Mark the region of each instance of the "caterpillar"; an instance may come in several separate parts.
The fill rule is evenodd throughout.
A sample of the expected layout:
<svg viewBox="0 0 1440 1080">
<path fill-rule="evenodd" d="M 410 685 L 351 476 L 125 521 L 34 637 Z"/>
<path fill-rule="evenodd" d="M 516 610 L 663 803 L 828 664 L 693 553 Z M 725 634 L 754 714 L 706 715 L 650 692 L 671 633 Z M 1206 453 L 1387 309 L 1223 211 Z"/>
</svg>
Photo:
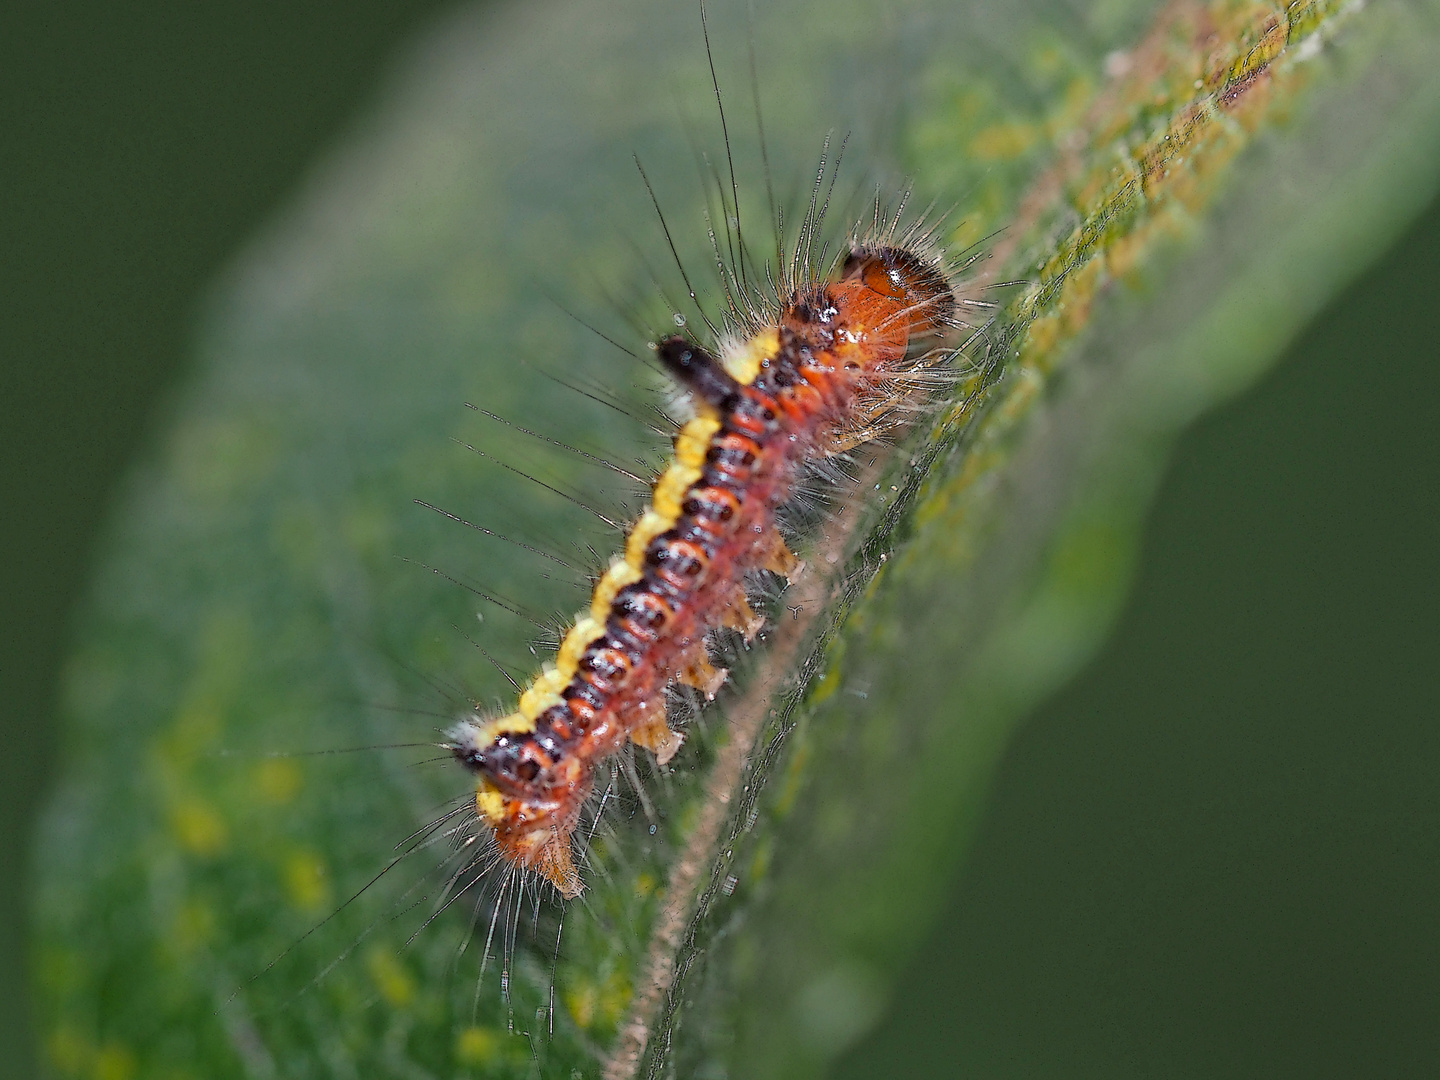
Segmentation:
<svg viewBox="0 0 1440 1080">
<path fill-rule="evenodd" d="M 688 395 L 694 414 L 675 435 L 673 461 L 654 483 L 649 506 L 628 531 L 623 550 L 596 582 L 590 604 L 563 636 L 554 658 L 520 693 L 515 711 L 494 718 L 470 713 L 449 732 L 449 750 L 476 778 L 475 809 L 508 863 L 535 871 L 568 899 L 584 889 L 570 846 L 597 765 L 631 742 L 650 751 L 661 765 L 672 759 L 684 738 L 667 723 L 664 690 L 671 681 L 693 686 L 712 699 L 727 676 L 708 659 L 707 634 L 726 626 L 752 640 L 764 624 L 746 597 L 746 576 L 763 569 L 788 577 L 800 566 L 777 527 L 777 513 L 793 498 L 810 465 L 903 427 L 949 353 L 934 346 L 957 325 L 957 301 L 931 229 L 917 223 L 895 238 L 901 212 L 881 217 L 878 206 L 868 239 L 853 239 L 828 275 L 811 278 L 799 253 L 819 222 L 812 207 L 798 249 L 770 303 L 731 303 L 724 332 L 713 352 L 682 334 L 652 343 L 657 360 Z"/>
</svg>

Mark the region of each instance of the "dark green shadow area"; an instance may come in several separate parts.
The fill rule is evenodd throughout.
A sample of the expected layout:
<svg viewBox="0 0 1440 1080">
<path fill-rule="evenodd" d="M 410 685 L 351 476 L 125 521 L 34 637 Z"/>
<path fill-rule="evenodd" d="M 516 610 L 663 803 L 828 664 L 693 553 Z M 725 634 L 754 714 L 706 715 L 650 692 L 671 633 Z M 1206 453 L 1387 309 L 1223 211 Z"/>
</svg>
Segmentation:
<svg viewBox="0 0 1440 1080">
<path fill-rule="evenodd" d="M 1440 634 L 1440 308 L 1440 204 L 1434 204 L 1386 258 L 1328 307 L 1269 376 L 1242 398 L 1207 417 L 1181 439 L 1151 515 L 1133 593 L 1108 645 L 1080 676 L 1028 721 L 1008 748 L 985 820 L 940 926 L 912 964 L 888 1018 L 834 1070 L 833 1077 L 1420 1077 L 1440 1074 L 1440 683 L 1434 673 Z"/>
<path fill-rule="evenodd" d="M 53 753 L 58 671 L 68 640 L 70 612 L 86 586 L 88 558 L 115 482 L 140 445 L 162 398 L 193 350 L 193 319 L 212 278 L 296 186 L 309 164 L 370 95 L 394 47 L 446 3 L 439 0 L 361 0 L 347 4 L 257 2 L 123 6 L 71 0 L 54 4 L 10 5 L 0 20 L 0 122 L 6 161 L 0 175 L 0 438 L 0 1077 L 33 1075 L 22 961 L 29 832 Z"/>
</svg>

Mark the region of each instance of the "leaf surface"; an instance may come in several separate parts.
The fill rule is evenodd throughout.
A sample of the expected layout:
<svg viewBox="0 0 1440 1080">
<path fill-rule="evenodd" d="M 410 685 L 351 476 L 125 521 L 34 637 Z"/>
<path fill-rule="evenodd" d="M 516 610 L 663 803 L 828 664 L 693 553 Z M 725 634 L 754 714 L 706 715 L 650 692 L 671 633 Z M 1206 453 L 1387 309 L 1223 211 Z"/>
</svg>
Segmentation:
<svg viewBox="0 0 1440 1080">
<path fill-rule="evenodd" d="M 741 689 L 698 717 L 676 766 L 631 790 L 623 771 L 592 846 L 586 898 L 565 910 L 514 891 L 494 924 L 469 876 L 446 887 L 447 840 L 408 851 L 405 838 L 465 797 L 465 778 L 429 743 L 467 701 L 501 706 L 538 662 L 528 644 L 587 600 L 586 578 L 619 540 L 582 502 L 623 521 L 643 504 L 643 485 L 462 406 L 466 401 L 645 477 L 666 451 L 653 408 L 663 380 L 565 315 L 566 310 L 637 352 L 684 294 L 631 154 L 639 154 L 696 285 L 714 280 L 703 206 L 725 164 L 695 13 L 635 0 L 606 8 L 559 4 L 458 13 L 412 49 L 380 106 L 219 285 L 198 343 L 199 368 L 161 445 L 136 469 L 114 523 L 68 683 L 69 774 L 44 827 L 36 919 L 46 1048 L 61 1076 L 813 1076 L 878 1016 L 951 877 L 1010 729 L 1094 649 L 1125 589 L 1141 514 L 1171 439 L 1193 416 L 1254 380 L 1297 328 L 1421 206 L 1434 185 L 1440 115 L 1440 14 L 1432 3 L 1105 4 L 1086 14 L 1041 0 L 975 11 L 932 5 L 789 4 L 759 14 L 753 30 L 774 190 L 795 221 L 828 130 L 849 133 L 835 219 L 859 217 L 874 183 L 954 204 L 952 243 L 981 243 L 998 308 L 992 334 L 950 403 L 817 532 L 813 606 L 741 666 Z M 751 244 L 763 234 L 768 198 L 750 111 L 745 6 L 709 10 Z M 411 749 L 308 754 L 400 742 Z M 522 543 L 466 527 L 413 499 Z"/>
</svg>

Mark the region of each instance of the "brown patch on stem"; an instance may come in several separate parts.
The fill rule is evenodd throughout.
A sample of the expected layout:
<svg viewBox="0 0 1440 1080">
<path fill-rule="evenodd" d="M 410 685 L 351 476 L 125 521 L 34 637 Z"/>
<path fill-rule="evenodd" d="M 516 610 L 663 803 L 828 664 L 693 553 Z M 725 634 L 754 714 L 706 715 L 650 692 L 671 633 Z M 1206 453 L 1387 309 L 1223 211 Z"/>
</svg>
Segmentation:
<svg viewBox="0 0 1440 1080">
<path fill-rule="evenodd" d="M 727 712 L 728 740 L 719 752 L 707 780 L 700 814 L 667 880 L 665 899 L 652 932 L 641 979 L 616 1043 L 602 1069 L 603 1080 L 633 1080 L 647 1048 L 657 1010 L 673 985 L 676 957 L 689 926 L 705 878 L 713 872 L 714 849 L 746 772 L 749 756 L 770 712 L 771 701 L 793 669 L 818 615 L 827 610 L 831 592 L 831 577 L 806 567 L 840 565 L 861 518 L 864 500 L 854 498 L 842 509 L 807 564 L 799 564 L 784 603 L 795 617 L 776 621 L 765 658 L 742 696 Z M 882 467 L 877 465 L 858 481 L 859 490 L 865 490 Z"/>
</svg>

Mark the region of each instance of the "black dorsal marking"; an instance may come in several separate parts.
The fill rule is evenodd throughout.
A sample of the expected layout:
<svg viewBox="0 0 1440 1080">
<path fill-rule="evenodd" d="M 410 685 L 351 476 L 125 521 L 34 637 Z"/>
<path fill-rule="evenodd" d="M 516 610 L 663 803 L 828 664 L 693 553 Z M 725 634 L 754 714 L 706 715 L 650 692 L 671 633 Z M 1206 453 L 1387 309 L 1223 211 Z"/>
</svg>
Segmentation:
<svg viewBox="0 0 1440 1080">
<path fill-rule="evenodd" d="M 740 385 L 723 367 L 718 360 L 700 347 L 682 336 L 677 335 L 659 342 L 656 348 L 660 361 L 671 374 L 697 397 L 717 408 L 724 409 L 733 403 L 740 392 Z"/>
</svg>

